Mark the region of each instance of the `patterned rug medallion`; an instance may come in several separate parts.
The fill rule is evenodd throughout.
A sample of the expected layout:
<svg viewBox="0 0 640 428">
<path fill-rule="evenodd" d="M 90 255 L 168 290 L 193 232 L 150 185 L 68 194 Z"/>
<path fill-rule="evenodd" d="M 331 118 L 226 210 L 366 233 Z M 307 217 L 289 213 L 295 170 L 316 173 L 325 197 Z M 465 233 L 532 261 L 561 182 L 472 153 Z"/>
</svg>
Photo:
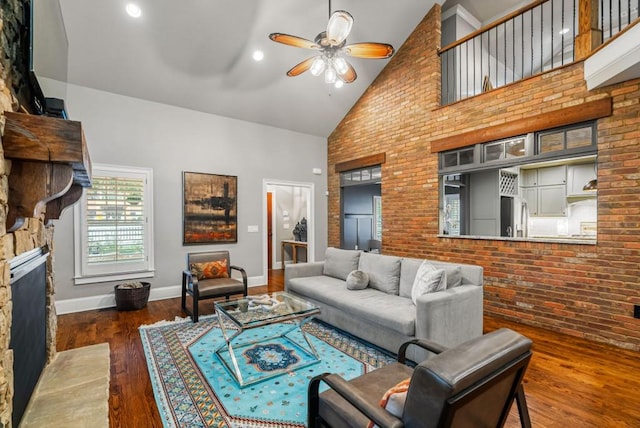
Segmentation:
<svg viewBox="0 0 640 428">
<path fill-rule="evenodd" d="M 304 427 L 306 422 L 308 381 L 314 376 L 324 372 L 334 372 L 350 379 L 395 361 L 392 355 L 320 322 L 313 321 L 303 326 L 307 336 L 321 358 L 316 364 L 307 350 L 299 344 L 305 344 L 301 332 L 290 333 L 287 338 L 278 338 L 278 330 L 288 326 L 279 324 L 246 331 L 241 336 L 245 345 L 234 349 L 237 363 L 245 381 L 255 376 L 263 377 L 275 373 L 274 377 L 241 388 L 214 351 L 225 343 L 216 316 L 208 316 L 194 324 L 189 320 L 180 320 L 139 327 L 157 405 L 165 427 L 286 427 Z M 225 347 L 222 353 L 229 354 Z"/>
</svg>

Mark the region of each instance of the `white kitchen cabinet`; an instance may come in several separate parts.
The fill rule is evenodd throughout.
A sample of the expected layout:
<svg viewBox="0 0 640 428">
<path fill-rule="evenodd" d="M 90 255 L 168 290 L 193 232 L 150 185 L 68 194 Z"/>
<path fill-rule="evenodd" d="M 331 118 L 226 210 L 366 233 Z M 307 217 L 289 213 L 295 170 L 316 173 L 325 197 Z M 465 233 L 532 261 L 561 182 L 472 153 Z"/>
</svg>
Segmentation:
<svg viewBox="0 0 640 428">
<path fill-rule="evenodd" d="M 556 185 L 552 186 L 538 186 L 538 217 L 548 217 L 567 216 L 566 186 L 565 185 Z"/>
<path fill-rule="evenodd" d="M 537 186 L 538 178 L 538 169 L 523 169 L 520 171 L 521 187 L 532 187 Z"/>
<path fill-rule="evenodd" d="M 566 165 L 553 166 L 534 169 L 521 170 L 521 181 L 522 185 L 521 190 L 522 197 L 526 200 L 529 208 L 529 212 L 532 217 L 559 217 L 567 215 L 566 185 L 567 173 Z"/>
<path fill-rule="evenodd" d="M 538 180 L 537 185 L 540 186 L 558 185 L 562 185 L 566 184 L 566 165 L 558 165 L 556 166 L 546 167 L 537 169 L 538 173 Z"/>
<path fill-rule="evenodd" d="M 528 187 L 526 188 L 522 188 L 522 197 L 527 201 L 527 205 L 529 210 L 529 215 L 534 217 L 538 217 L 538 191 L 537 187 Z"/>
<path fill-rule="evenodd" d="M 594 163 L 590 163 L 586 164 L 569 165 L 567 175 L 567 196 L 572 197 L 596 197 L 596 191 L 586 191 L 582 188 L 591 180 L 596 179 L 596 172 Z"/>
</svg>

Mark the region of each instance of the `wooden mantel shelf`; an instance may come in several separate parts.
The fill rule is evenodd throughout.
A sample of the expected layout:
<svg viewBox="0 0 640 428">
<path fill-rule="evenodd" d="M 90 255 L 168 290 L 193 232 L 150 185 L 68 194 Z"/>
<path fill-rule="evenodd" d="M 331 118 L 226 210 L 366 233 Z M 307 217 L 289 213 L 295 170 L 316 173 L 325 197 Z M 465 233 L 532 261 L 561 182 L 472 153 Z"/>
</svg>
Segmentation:
<svg viewBox="0 0 640 428">
<path fill-rule="evenodd" d="M 58 219 L 63 209 L 77 202 L 81 196 L 83 187 L 91 187 L 91 163 L 82 127 L 80 122 L 19 113 L 5 112 L 6 121 L 2 143 L 5 158 L 13 161 L 9 178 L 9 211 L 7 217 L 7 229 L 11 231 L 21 227 L 26 217 L 37 217 L 46 209 L 46 220 Z"/>
</svg>

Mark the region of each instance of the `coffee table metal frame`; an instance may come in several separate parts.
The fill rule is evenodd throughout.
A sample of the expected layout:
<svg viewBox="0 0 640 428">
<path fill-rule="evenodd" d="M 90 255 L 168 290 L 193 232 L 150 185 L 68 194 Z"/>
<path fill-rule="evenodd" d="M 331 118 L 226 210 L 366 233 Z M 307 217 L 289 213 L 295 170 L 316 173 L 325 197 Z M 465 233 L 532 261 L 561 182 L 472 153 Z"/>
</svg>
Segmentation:
<svg viewBox="0 0 640 428">
<path fill-rule="evenodd" d="M 215 309 L 225 342 L 216 349 L 215 353 L 227 370 L 238 383 L 241 388 L 275 377 L 292 370 L 306 367 L 319 362 L 320 358 L 315 348 L 301 327 L 309 321 L 316 315 L 320 313 L 320 309 L 308 302 L 284 292 L 273 293 L 272 297 L 279 302 L 276 307 L 249 303 L 257 301 L 251 297 L 218 302 L 214 302 Z M 274 370 L 263 376 L 248 381 L 244 380 L 234 351 L 234 347 L 240 348 L 248 345 L 262 343 L 275 338 L 283 338 L 297 345 L 311 357 L 311 361 L 284 369 Z M 269 325 L 288 322 L 292 324 L 276 335 L 255 341 L 233 341 L 245 331 Z M 300 331 L 307 347 L 287 335 L 294 331 Z M 222 352 L 227 349 L 231 360 L 231 364 L 223 357 Z M 225 319 L 231 323 L 235 328 L 230 330 L 225 324 Z"/>
</svg>

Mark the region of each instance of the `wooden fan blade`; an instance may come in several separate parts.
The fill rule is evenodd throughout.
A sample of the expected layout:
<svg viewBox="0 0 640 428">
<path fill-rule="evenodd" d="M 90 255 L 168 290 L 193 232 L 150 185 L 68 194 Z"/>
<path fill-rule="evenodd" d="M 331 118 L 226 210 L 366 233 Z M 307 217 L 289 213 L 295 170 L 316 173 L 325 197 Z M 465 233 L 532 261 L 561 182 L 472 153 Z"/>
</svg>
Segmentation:
<svg viewBox="0 0 640 428">
<path fill-rule="evenodd" d="M 353 66 L 348 62 L 347 63 L 348 68 L 347 70 L 342 76 L 341 74 L 341 79 L 346 83 L 351 83 L 356 80 L 357 76 L 357 74 Z"/>
<path fill-rule="evenodd" d="M 390 44 L 370 42 L 363 43 L 357 43 L 345 46 L 343 49 L 344 53 L 350 56 L 355 57 L 373 59 L 379 59 L 388 58 L 394 54 L 394 48 Z"/>
<path fill-rule="evenodd" d="M 292 77 L 298 76 L 308 70 L 311 66 L 316 58 L 317 57 L 311 57 L 309 58 L 308 58 L 296 65 L 287 72 L 287 76 Z"/>
<path fill-rule="evenodd" d="M 296 36 L 280 33 L 273 33 L 268 36 L 272 41 L 280 43 L 291 46 L 309 49 L 320 49 L 320 46 L 313 42 L 309 40 Z"/>
</svg>

